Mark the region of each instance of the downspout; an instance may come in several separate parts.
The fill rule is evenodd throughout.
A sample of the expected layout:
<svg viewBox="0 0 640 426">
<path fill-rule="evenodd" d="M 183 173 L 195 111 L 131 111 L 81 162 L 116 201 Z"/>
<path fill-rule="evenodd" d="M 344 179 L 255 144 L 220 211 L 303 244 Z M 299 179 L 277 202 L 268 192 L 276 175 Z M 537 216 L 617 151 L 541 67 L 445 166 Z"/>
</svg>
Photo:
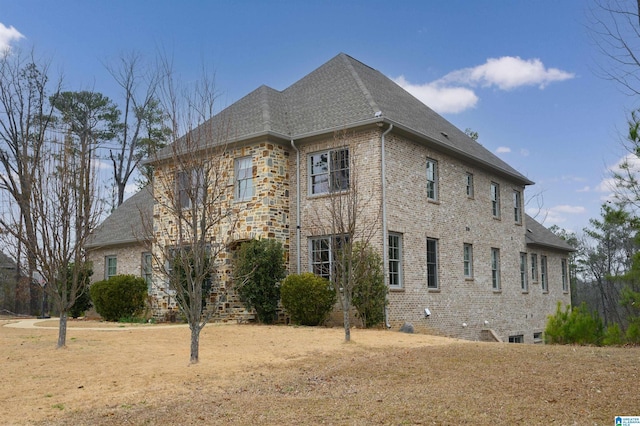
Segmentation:
<svg viewBox="0 0 640 426">
<path fill-rule="evenodd" d="M 387 225 L 386 202 L 386 188 L 385 143 L 385 137 L 393 128 L 393 124 L 390 124 L 388 129 L 381 134 L 381 175 L 382 183 L 381 181 L 382 207 L 382 220 L 383 242 L 383 272 L 385 279 L 385 283 L 388 289 L 389 285 L 388 254 L 388 232 Z M 386 300 L 384 312 L 385 316 L 385 324 L 387 328 L 391 328 L 389 321 L 389 316 L 387 304 L 388 304 L 388 295 L 385 295 Z"/>
<path fill-rule="evenodd" d="M 296 273 L 300 275 L 301 269 L 301 247 L 300 204 L 300 153 L 299 149 L 295 145 L 293 138 L 291 141 L 291 145 L 296 152 L 296 249 L 297 254 L 296 265 Z"/>
</svg>

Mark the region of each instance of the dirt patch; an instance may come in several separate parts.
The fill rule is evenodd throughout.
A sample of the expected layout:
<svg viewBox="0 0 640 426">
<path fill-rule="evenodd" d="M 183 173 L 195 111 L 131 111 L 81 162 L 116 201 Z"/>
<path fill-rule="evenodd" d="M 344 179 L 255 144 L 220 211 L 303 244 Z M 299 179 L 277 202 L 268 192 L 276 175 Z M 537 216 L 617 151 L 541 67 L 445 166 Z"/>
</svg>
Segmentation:
<svg viewBox="0 0 640 426">
<path fill-rule="evenodd" d="M 352 330 L 352 343 L 344 344 L 342 329 L 243 325 L 209 325 L 202 331 L 200 364 L 189 366 L 189 328 L 127 329 L 119 333 L 69 326 L 67 349 L 55 350 L 56 329 L 0 329 L 0 373 L 8 386 L 0 387 L 0 424 L 11 424 L 318 424 L 613 424 L 614 415 L 640 415 L 640 398 L 636 388 L 640 373 L 640 350 L 636 348 L 595 348 L 473 343 L 425 335 L 411 335 L 390 331 Z"/>
</svg>

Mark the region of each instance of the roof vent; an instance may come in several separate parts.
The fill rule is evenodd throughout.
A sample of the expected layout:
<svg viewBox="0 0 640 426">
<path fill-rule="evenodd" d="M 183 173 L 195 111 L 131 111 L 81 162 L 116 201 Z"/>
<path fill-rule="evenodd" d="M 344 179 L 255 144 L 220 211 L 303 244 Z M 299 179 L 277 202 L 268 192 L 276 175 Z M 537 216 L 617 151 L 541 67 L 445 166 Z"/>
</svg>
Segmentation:
<svg viewBox="0 0 640 426">
<path fill-rule="evenodd" d="M 439 132 L 446 138 L 448 138 L 449 137 L 447 133 L 443 132 Z"/>
<path fill-rule="evenodd" d="M 527 230 L 529 233 L 533 233 L 533 231 L 529 228 L 527 228 Z"/>
<path fill-rule="evenodd" d="M 383 115 L 382 111 L 377 111 L 376 113 L 375 111 L 374 117 L 377 118 L 381 117 Z"/>
</svg>

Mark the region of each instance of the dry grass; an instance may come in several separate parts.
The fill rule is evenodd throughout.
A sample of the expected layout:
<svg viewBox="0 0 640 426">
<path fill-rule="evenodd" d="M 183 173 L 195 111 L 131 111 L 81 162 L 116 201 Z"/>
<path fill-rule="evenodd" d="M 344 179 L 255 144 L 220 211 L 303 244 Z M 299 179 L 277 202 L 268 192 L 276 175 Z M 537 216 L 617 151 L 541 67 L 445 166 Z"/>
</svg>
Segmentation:
<svg viewBox="0 0 640 426">
<path fill-rule="evenodd" d="M 0 392 L 0 424 L 103 425 L 140 424 L 320 424 L 352 425 L 385 424 L 543 424 L 612 425 L 615 415 L 640 415 L 640 348 L 605 348 L 471 343 L 424 335 L 410 335 L 388 331 L 352 330 L 353 343 L 344 345 L 342 329 L 243 325 L 207 326 L 201 336 L 201 362 L 193 367 L 188 365 L 188 327 L 129 326 L 110 331 L 86 329 L 104 323 L 70 323 L 67 349 L 55 350 L 57 330 L 0 328 L 0 372 L 4 380 Z"/>
</svg>

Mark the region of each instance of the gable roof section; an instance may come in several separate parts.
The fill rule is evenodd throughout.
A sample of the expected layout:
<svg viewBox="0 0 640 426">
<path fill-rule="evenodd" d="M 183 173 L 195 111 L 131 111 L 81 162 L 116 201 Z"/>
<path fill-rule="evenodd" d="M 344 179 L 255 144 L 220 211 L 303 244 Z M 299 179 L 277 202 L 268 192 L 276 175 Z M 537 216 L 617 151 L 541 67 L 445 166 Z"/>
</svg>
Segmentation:
<svg viewBox="0 0 640 426">
<path fill-rule="evenodd" d="M 0 251 L 0 269 L 8 269 L 12 270 L 16 268 L 16 264 L 14 260 L 4 253 L 4 252 Z"/>
<path fill-rule="evenodd" d="M 286 140 L 299 139 L 310 136 L 377 122 L 387 122 L 455 155 L 474 161 L 509 176 L 526 185 L 532 182 L 417 99 L 380 72 L 343 53 L 341 53 L 281 92 L 263 85 L 228 107 L 190 134 L 200 139 L 198 146 L 203 148 L 268 135 Z M 158 159 L 169 159 L 174 148 L 168 147 L 158 153 Z M 383 116 L 375 117 L 380 110 Z"/>
<path fill-rule="evenodd" d="M 141 242 L 146 238 L 151 237 L 147 235 L 144 221 L 152 219 L 154 201 L 151 186 L 148 185 L 126 200 L 109 215 L 92 233 L 86 246 L 87 249 L 95 249 L 108 246 Z"/>
<path fill-rule="evenodd" d="M 527 245 L 546 247 L 552 249 L 570 252 L 576 251 L 575 248 L 568 244 L 566 241 L 559 237 L 534 219 L 528 215 L 525 215 L 526 232 L 525 239 Z"/>
</svg>

